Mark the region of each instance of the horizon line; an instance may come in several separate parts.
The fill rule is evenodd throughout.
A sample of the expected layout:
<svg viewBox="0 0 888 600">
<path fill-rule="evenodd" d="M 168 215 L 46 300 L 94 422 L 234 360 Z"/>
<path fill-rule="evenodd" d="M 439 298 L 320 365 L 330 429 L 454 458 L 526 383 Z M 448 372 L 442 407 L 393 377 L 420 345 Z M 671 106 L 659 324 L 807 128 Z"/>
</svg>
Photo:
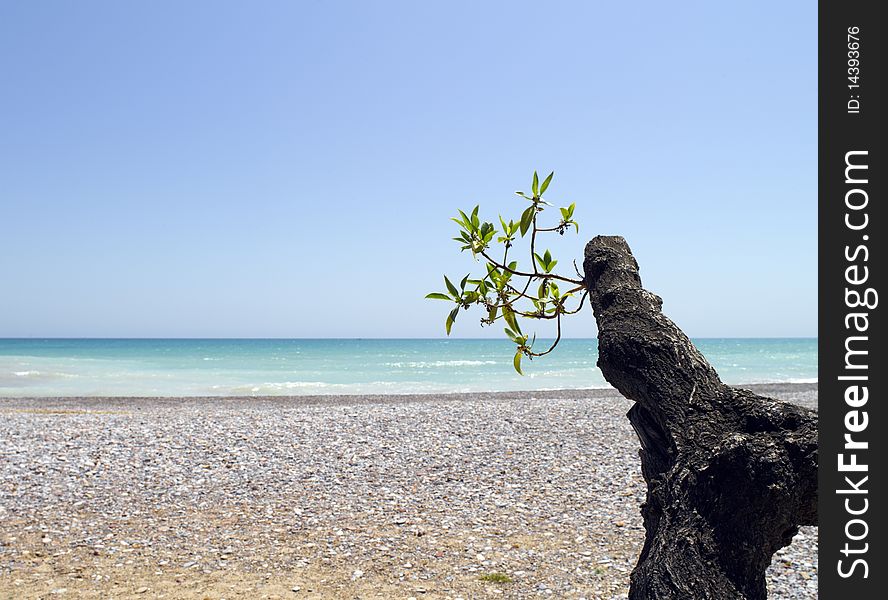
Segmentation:
<svg viewBox="0 0 888 600">
<path fill-rule="evenodd" d="M 284 341 L 295 340 L 349 340 L 353 341 L 376 340 L 384 341 L 403 340 L 421 340 L 444 341 L 455 340 L 478 341 L 498 340 L 509 341 L 505 338 L 495 337 L 379 337 L 372 336 L 366 337 L 349 337 L 341 336 L 319 337 L 270 337 L 254 336 L 230 337 L 224 336 L 210 337 L 164 336 L 0 336 L 0 340 L 6 341 L 15 340 L 174 340 L 191 341 L 214 340 L 252 340 L 261 341 L 280 340 Z M 745 339 L 749 340 L 762 339 L 818 339 L 818 336 L 729 336 L 687 336 L 691 339 Z M 597 336 L 587 337 L 576 337 L 562 336 L 561 340 L 598 340 Z M 537 339 L 556 339 L 552 337 L 538 336 Z"/>
</svg>

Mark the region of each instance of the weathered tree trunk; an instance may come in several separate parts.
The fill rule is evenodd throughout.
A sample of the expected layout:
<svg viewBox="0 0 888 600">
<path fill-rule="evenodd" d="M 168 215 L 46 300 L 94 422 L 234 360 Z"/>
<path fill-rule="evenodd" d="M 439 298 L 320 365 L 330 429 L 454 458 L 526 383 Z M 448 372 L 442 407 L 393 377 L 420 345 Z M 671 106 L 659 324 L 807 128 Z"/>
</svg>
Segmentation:
<svg viewBox="0 0 888 600">
<path fill-rule="evenodd" d="M 817 416 L 813 411 L 728 387 L 684 333 L 661 313 L 662 299 L 642 288 L 637 264 L 624 238 L 599 235 L 585 249 L 585 280 L 599 329 L 599 366 L 606 380 L 635 404 L 627 414 L 641 442 L 642 472 L 648 486 L 646 501 L 641 508 L 647 537 L 631 579 L 630 600 L 670 599 L 757 600 L 767 598 L 765 572 L 775 551 L 789 544 L 800 526 L 817 523 Z"/>
</svg>

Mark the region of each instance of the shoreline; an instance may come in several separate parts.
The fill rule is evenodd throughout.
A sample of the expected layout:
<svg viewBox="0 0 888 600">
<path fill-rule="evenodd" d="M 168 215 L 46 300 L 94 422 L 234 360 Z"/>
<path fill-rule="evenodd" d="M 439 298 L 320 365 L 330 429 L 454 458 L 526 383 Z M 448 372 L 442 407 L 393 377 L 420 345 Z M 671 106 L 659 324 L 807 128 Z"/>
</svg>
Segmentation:
<svg viewBox="0 0 888 600">
<path fill-rule="evenodd" d="M 449 395 L 198 398 L 1 398 L 0 465 L 0 598 L 257 598 L 437 598 L 624 598 L 644 534 L 639 507 L 646 493 L 638 459 L 638 442 L 624 413 L 632 404 L 611 389 Z M 791 545 L 777 553 L 767 576 L 771 599 L 816 598 L 816 528 L 804 528 Z M 817 384 L 747 385 L 756 392 L 816 408 Z"/>
<path fill-rule="evenodd" d="M 290 406 L 401 403 L 414 403 L 471 400 L 546 399 L 579 399 L 621 396 L 613 387 L 601 388 L 574 388 L 568 389 L 478 392 L 363 394 L 268 395 L 146 396 L 0 396 L 0 406 L 18 403 L 26 404 L 47 403 L 79 403 L 85 405 L 121 405 L 136 402 L 150 402 L 158 404 L 216 404 L 221 406 L 254 403 L 258 406 L 265 404 L 278 404 Z M 730 385 L 736 388 L 752 390 L 758 394 L 800 404 L 816 410 L 818 383 L 770 382 L 762 383 Z"/>
</svg>

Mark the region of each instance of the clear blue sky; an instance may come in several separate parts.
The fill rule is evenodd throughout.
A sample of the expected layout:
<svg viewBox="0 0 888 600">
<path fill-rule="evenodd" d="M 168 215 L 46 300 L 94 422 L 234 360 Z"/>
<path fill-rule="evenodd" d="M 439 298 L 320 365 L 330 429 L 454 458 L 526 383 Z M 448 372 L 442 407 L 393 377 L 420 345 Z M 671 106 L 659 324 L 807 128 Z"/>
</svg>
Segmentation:
<svg viewBox="0 0 888 600">
<path fill-rule="evenodd" d="M 692 336 L 816 336 L 816 2 L 219 2 L 46 2 L 0 3 L 0 336 L 443 337 L 444 303 L 423 300 L 424 293 L 442 288 L 441 273 L 461 276 L 475 265 L 453 243 L 455 208 L 482 204 L 482 217 L 521 211 L 514 189 L 527 189 L 533 169 L 557 171 L 548 197 L 559 203 L 576 202 L 581 231 L 551 245 L 563 265 L 581 257 L 585 240 L 598 233 L 625 235 L 638 257 L 645 286 L 664 297 L 666 312 Z M 453 333 L 459 336 L 501 335 L 462 315 Z M 596 334 L 590 310 L 567 325 L 572 337 Z"/>
</svg>

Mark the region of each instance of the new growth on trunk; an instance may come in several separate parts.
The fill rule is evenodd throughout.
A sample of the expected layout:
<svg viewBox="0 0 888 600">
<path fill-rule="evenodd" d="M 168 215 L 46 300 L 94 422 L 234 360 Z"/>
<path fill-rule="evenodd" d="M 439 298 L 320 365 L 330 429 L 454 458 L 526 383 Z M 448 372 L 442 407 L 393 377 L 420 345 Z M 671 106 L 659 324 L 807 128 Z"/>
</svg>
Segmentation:
<svg viewBox="0 0 888 600">
<path fill-rule="evenodd" d="M 815 412 L 727 386 L 683 332 L 661 312 L 662 300 L 642 287 L 638 265 L 623 237 L 598 235 L 585 248 L 584 272 L 575 278 L 553 272 L 557 262 L 549 251 L 537 251 L 538 234 L 580 230 L 573 218 L 574 203 L 560 209 L 560 219 L 546 228 L 538 218 L 550 204 L 544 198 L 554 173 L 541 181 L 534 171 L 530 193 L 515 192 L 526 204 L 518 220 L 499 219 L 502 229 L 479 218 L 479 206 L 452 219 L 460 228 L 455 241 L 485 266 L 480 276 L 467 275 L 456 285 L 445 276 L 446 292 L 432 292 L 426 297 L 453 303 L 444 325 L 448 335 L 459 312 L 477 305 L 483 309 L 482 325 L 504 321 L 506 334 L 516 346 L 513 364 L 520 374 L 522 357 L 532 358 L 551 353 L 561 338 L 563 316 L 579 313 L 587 296 L 599 326 L 599 366 L 606 380 L 634 404 L 627 415 L 639 438 L 642 472 L 648 487 L 642 514 L 647 537 L 631 579 L 630 600 L 761 600 L 766 598 L 765 572 L 775 551 L 789 544 L 800 526 L 817 523 L 817 418 Z M 534 350 L 535 337 L 521 331 L 519 320 L 555 321 L 556 337 L 546 351 Z M 519 265 L 509 250 L 521 238 L 530 244 L 525 266 Z M 501 244 L 501 255 L 491 253 L 495 244 Z"/>
</svg>

